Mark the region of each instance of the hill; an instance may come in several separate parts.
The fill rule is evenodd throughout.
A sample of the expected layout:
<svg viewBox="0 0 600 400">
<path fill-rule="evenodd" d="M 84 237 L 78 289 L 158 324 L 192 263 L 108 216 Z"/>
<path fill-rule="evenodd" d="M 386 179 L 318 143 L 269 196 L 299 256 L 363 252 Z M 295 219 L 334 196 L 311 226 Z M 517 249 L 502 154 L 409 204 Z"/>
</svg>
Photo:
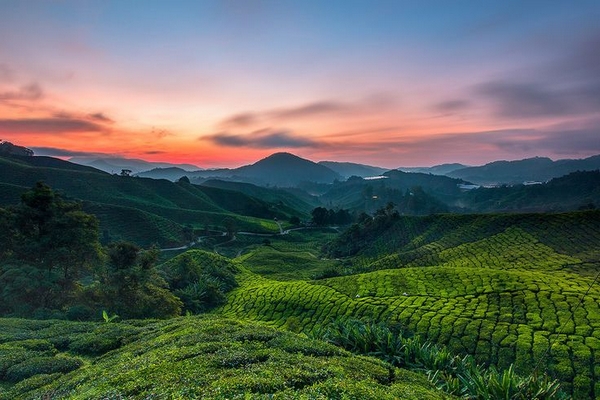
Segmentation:
<svg viewBox="0 0 600 400">
<path fill-rule="evenodd" d="M 458 185 L 464 183 L 464 181 L 443 176 L 419 173 L 409 173 L 393 170 L 384 173 L 382 178 L 369 180 L 355 177 L 343 182 L 337 182 L 330 186 L 325 193 L 319 197 L 320 201 L 330 207 L 348 208 L 353 210 L 371 212 L 383 207 L 389 202 L 393 202 L 401 213 L 410 214 L 426 214 L 434 212 L 444 212 L 450 209 L 448 205 L 457 201 L 463 194 Z"/>
<path fill-rule="evenodd" d="M 330 344 L 308 339 L 258 323 L 215 317 L 184 317 L 167 321 L 136 321 L 117 323 L 83 323 L 59 321 L 35 321 L 0 319 L 2 342 L 0 346 L 0 400 L 49 398 L 78 399 L 124 398 L 128 399 L 253 398 L 354 398 L 378 400 L 389 399 L 441 399 L 450 398 L 434 388 L 425 376 L 397 368 L 391 368 L 383 362 L 373 358 L 356 356 Z"/>
<path fill-rule="evenodd" d="M 215 188 L 205 188 L 185 183 L 174 183 L 164 180 L 118 176 L 105 173 L 96 169 L 48 157 L 0 157 L 0 190 L 3 198 L 10 201 L 4 204 L 13 204 L 20 194 L 40 180 L 70 197 L 84 201 L 85 209 L 100 216 L 101 230 L 111 237 L 133 240 L 143 245 L 155 243 L 168 246 L 184 243 L 188 240 L 187 227 L 202 229 L 208 226 L 222 226 L 225 218 L 231 217 L 235 219 L 239 228 L 252 231 L 265 232 L 265 226 L 271 226 L 274 231 L 279 228 L 272 222 L 261 221 L 260 218 L 287 217 L 285 213 L 273 208 L 271 204 L 244 194 Z"/>
<path fill-rule="evenodd" d="M 294 194 L 285 189 L 277 188 L 266 188 L 248 183 L 227 181 L 213 179 L 202 182 L 201 186 L 206 187 L 211 187 L 240 192 L 252 197 L 263 200 L 275 205 L 279 209 L 288 213 L 297 213 L 301 216 L 308 216 L 314 207 L 320 204 L 316 197 L 301 193 L 295 192 Z"/>
<path fill-rule="evenodd" d="M 583 209 L 596 208 L 600 206 L 600 170 L 594 171 L 577 171 L 561 177 L 552 179 L 548 182 L 543 184 L 506 186 L 497 188 L 481 188 L 466 192 L 460 202 L 463 207 L 474 212 L 548 212 L 569 211 Z"/>
<path fill-rule="evenodd" d="M 287 186 L 295 186 L 304 181 L 322 183 L 331 183 L 336 179 L 340 178 L 339 174 L 324 166 L 288 153 L 276 153 L 251 165 L 245 166 L 232 170 L 232 176 L 241 178 L 264 185 Z"/>
<path fill-rule="evenodd" d="M 451 163 L 447 164 L 436 165 L 431 167 L 400 167 L 396 169 L 404 172 L 413 172 L 430 174 L 439 175 L 446 175 L 450 173 L 461 169 L 468 168 L 468 166 L 458 163 Z"/>
<path fill-rule="evenodd" d="M 156 168 L 149 170 L 136 173 L 135 172 L 135 176 L 139 177 L 157 179 L 166 179 L 172 181 L 176 181 L 185 176 L 189 179 L 193 178 L 195 175 L 195 171 L 188 171 L 178 167 L 168 167 L 166 168 Z"/>
<path fill-rule="evenodd" d="M 232 292 L 222 311 L 225 315 L 267 321 L 279 326 L 289 326 L 292 320 L 294 328 L 307 333 L 333 318 L 355 318 L 396 323 L 460 354 L 473 354 L 479 363 L 506 368 L 513 362 L 518 373 L 529 374 L 535 369 L 545 371 L 561 381 L 574 398 L 597 398 L 600 393 L 600 381 L 595 366 L 600 365 L 600 289 L 592 283 L 600 265 L 600 211 L 561 214 L 479 215 L 443 215 L 423 217 L 381 216 L 352 228 L 326 247 L 331 260 L 321 262 L 322 280 L 284 280 L 278 265 L 287 265 L 285 252 L 257 248 L 239 258 L 242 265 L 249 265 L 250 271 L 239 276 L 240 286 Z M 261 254 L 268 250 L 270 270 Z M 279 240 L 270 245 L 279 250 Z"/>
<path fill-rule="evenodd" d="M 73 157 L 68 160 L 73 163 L 90 166 L 109 173 L 118 173 L 123 169 L 127 169 L 135 173 L 146 171 L 157 168 L 180 168 L 189 171 L 195 171 L 201 169 L 196 166 L 191 164 L 175 164 L 159 162 L 151 162 L 139 159 L 132 159 L 117 157 Z"/>
<path fill-rule="evenodd" d="M 596 155 L 585 159 L 569 159 L 553 161 L 550 158 L 538 157 L 515 161 L 497 161 L 482 166 L 459 169 L 446 174 L 451 177 L 463 179 L 474 183 L 483 185 L 498 184 L 518 184 L 528 181 L 538 181 L 543 182 L 577 171 L 587 171 L 600 169 L 600 155 Z"/>
<path fill-rule="evenodd" d="M 342 177 L 346 179 L 352 176 L 365 177 L 369 177 L 376 176 L 380 175 L 389 170 L 384 168 L 367 165 L 360 164 L 356 163 L 344 162 L 320 161 L 318 164 L 322 165 L 332 170 L 337 173 Z"/>
</svg>

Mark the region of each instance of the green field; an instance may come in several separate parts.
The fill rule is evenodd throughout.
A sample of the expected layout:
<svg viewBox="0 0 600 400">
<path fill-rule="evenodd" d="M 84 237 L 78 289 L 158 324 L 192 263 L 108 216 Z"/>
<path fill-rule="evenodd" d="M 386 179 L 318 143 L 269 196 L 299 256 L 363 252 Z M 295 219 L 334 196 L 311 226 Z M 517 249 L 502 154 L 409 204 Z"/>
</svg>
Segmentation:
<svg viewBox="0 0 600 400">
<path fill-rule="evenodd" d="M 589 290 L 600 264 L 597 250 L 600 243 L 600 213 L 585 213 L 513 216 L 509 215 L 403 218 L 383 232 L 359 254 L 340 261 L 359 273 L 313 281 L 307 280 L 281 281 L 282 272 L 291 269 L 286 254 L 268 251 L 261 248 L 239 258 L 244 266 L 248 261 L 247 272 L 240 277 L 240 287 L 232 292 L 222 311 L 224 315 L 256 319 L 297 331 L 309 332 L 335 318 L 357 318 L 398 323 L 430 340 L 447 346 L 452 352 L 474 355 L 478 362 L 505 368 L 514 362 L 517 371 L 525 375 L 536 369 L 546 371 L 563 382 L 563 387 L 577 398 L 594 398 L 600 396 L 600 292 L 596 285 Z"/>
<path fill-rule="evenodd" d="M 353 355 L 335 346 L 271 328 L 261 324 L 217 317 L 183 317 L 166 321 L 137 321 L 117 323 L 89 323 L 0 319 L 0 400 L 53 398 L 70 399 L 237 399 L 347 399 L 439 399 L 450 398 L 434 388 L 423 375 L 396 368 L 374 358 Z"/>
</svg>

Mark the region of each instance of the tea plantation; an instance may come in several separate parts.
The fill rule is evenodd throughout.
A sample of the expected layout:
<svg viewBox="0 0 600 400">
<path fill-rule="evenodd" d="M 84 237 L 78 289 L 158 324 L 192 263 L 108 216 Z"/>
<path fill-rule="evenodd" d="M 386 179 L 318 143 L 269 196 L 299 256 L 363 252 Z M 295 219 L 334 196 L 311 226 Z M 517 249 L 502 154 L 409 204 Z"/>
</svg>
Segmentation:
<svg viewBox="0 0 600 400">
<path fill-rule="evenodd" d="M 310 332 L 334 319 L 351 318 L 396 323 L 459 354 L 473 354 L 479 363 L 505 368 L 514 362 L 516 371 L 522 374 L 544 371 L 563 382 L 563 389 L 582 399 L 600 397 L 600 286 L 592 284 L 600 265 L 600 212 L 563 214 L 400 217 L 361 243 L 356 252 L 353 242 L 369 236 L 368 226 L 351 229 L 327 247 L 327 252 L 343 259 L 337 260 L 337 277 L 315 280 L 282 280 L 275 267 L 278 261 L 285 270 L 286 259 L 276 260 L 276 252 L 271 251 L 268 258 L 261 258 L 265 250 L 259 248 L 239 258 L 243 266 L 248 261 L 246 271 L 239 275 L 240 287 L 232 291 L 222 311 L 226 316 L 256 319 L 295 331 Z M 319 260 L 324 269 L 332 267 L 326 260 Z M 265 265 L 256 266 L 257 258 Z"/>
<path fill-rule="evenodd" d="M 423 375 L 392 367 L 374 358 L 357 356 L 335 346 L 271 328 L 261 324 L 217 317 L 182 317 L 166 321 L 136 321 L 116 323 L 88 323 L 57 321 L 31 321 L 0 318 L 0 400 L 25 399 L 250 399 L 445 399 L 451 397 L 434 388 Z"/>
</svg>

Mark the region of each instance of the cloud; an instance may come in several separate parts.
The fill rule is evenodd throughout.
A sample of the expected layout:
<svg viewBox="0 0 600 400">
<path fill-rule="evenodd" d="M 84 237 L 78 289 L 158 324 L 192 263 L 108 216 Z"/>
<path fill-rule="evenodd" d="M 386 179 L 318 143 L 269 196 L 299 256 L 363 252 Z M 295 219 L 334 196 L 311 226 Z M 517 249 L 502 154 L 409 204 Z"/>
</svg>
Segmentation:
<svg viewBox="0 0 600 400">
<path fill-rule="evenodd" d="M 170 136 L 174 136 L 175 134 L 168 130 L 167 129 L 152 127 L 151 131 L 151 135 L 156 137 L 160 139 Z"/>
<path fill-rule="evenodd" d="M 538 65 L 530 71 L 519 71 L 520 78 L 516 79 L 511 76 L 501 79 L 485 82 L 475 86 L 470 93 L 489 102 L 495 115 L 504 118 L 525 118 L 577 116 L 594 113 L 600 108 L 600 53 L 598 49 L 600 45 L 600 30 L 587 35 L 576 43 L 570 43 L 570 48 L 566 49 L 551 62 L 542 65 Z"/>
<path fill-rule="evenodd" d="M 323 100 L 310 102 L 293 107 L 282 108 L 278 108 L 262 111 L 249 111 L 232 115 L 222 120 L 219 125 L 222 129 L 245 128 L 249 126 L 274 120 L 291 120 L 315 117 L 352 114 L 371 114 L 391 105 L 396 101 L 389 93 L 376 93 L 366 97 L 359 101 L 351 102 L 347 102 L 331 100 Z"/>
<path fill-rule="evenodd" d="M 247 112 L 233 115 L 222 121 L 220 125 L 227 127 L 245 127 L 252 124 L 256 123 L 260 117 L 255 113 Z"/>
<path fill-rule="evenodd" d="M 446 113 L 451 113 L 460 111 L 465 109 L 469 107 L 470 103 L 468 100 L 460 99 L 455 99 L 453 100 L 449 100 L 437 103 L 433 107 L 435 110 Z"/>
<path fill-rule="evenodd" d="M 478 85 L 475 91 L 494 103 L 496 114 L 503 117 L 535 117 L 546 116 L 567 115 L 573 112 L 573 105 L 567 101 L 566 94 L 548 87 L 540 83 L 528 82 L 513 82 L 507 80 L 493 81 Z"/>
<path fill-rule="evenodd" d="M 164 154 L 168 154 L 168 152 L 164 151 L 156 150 L 152 150 L 154 151 L 147 151 L 143 152 L 143 154 L 150 155 Z"/>
<path fill-rule="evenodd" d="M 555 155 L 590 155 L 600 153 L 600 129 L 598 124 L 594 125 L 596 121 L 592 120 L 583 125 L 569 124 L 555 125 L 541 129 L 520 128 L 499 130 L 472 132 L 439 134 L 421 139 L 417 138 L 411 140 L 401 141 L 394 144 L 410 150 L 438 148 L 443 148 L 447 151 L 463 148 L 473 152 L 479 149 L 499 150 L 511 153 L 518 157 L 522 155 L 547 153 Z"/>
<path fill-rule="evenodd" d="M 325 114 L 349 112 L 355 109 L 353 105 L 332 101 L 318 101 L 296 107 L 276 110 L 269 112 L 270 115 L 276 118 L 282 119 L 301 118 L 312 116 Z"/>
<path fill-rule="evenodd" d="M 318 147 L 319 143 L 311 139 L 295 135 L 285 131 L 277 131 L 273 132 L 267 129 L 263 129 L 246 135 L 232 134 L 226 132 L 222 132 L 209 136 L 200 138 L 201 140 L 206 139 L 210 140 L 216 144 L 229 147 L 270 148 L 291 148 Z"/>
<path fill-rule="evenodd" d="M 88 114 L 88 117 L 93 120 L 99 121 L 101 122 L 112 123 L 115 121 L 108 117 L 103 113 L 99 113 L 101 112 L 97 113 Z"/>
<path fill-rule="evenodd" d="M 34 118 L 12 119 L 0 119 L 0 132 L 5 133 L 21 134 L 38 133 L 47 133 L 54 134 L 80 132 L 105 132 L 104 127 L 97 123 L 82 119 L 62 117 L 52 117 L 48 118 Z"/>
<path fill-rule="evenodd" d="M 15 91 L 8 91 L 0 93 L 0 101 L 21 100 L 27 100 L 31 101 L 34 100 L 38 100 L 43 97 L 44 94 L 42 88 L 36 83 L 32 83 L 24 86 Z"/>
</svg>

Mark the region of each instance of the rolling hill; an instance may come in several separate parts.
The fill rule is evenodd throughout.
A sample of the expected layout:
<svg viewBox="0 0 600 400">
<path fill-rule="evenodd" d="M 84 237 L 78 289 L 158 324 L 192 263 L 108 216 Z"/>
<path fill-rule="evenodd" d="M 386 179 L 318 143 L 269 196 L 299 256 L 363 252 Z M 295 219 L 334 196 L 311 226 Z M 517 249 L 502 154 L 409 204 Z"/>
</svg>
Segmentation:
<svg viewBox="0 0 600 400">
<path fill-rule="evenodd" d="M 360 164 L 356 163 L 344 162 L 322 161 L 318 162 L 318 164 L 322 165 L 332 170 L 337 173 L 341 176 L 346 179 L 352 176 L 365 177 L 371 177 L 380 175 L 389 170 L 384 168 L 367 165 Z"/>
<path fill-rule="evenodd" d="M 577 171 L 561 177 L 552 179 L 546 183 L 531 185 L 519 185 L 494 188 L 481 188 L 466 192 L 461 198 L 459 202 L 461 206 L 473 212 L 547 212 L 570 211 L 581 209 L 597 208 L 600 204 L 600 170 L 593 171 Z"/>
<path fill-rule="evenodd" d="M 1 338 L 0 351 L 0 400 L 50 398 L 73 399 L 184 399 L 201 398 L 222 399 L 245 398 L 316 398 L 355 398 L 376 400 L 395 399 L 447 399 L 451 398 L 433 387 L 424 375 L 389 366 L 374 358 L 354 355 L 333 345 L 309 339 L 254 322 L 206 316 L 202 317 L 183 317 L 166 321 L 136 321 L 106 324 L 59 321 L 31 321 L 12 319 L 0 319 Z"/>
<path fill-rule="evenodd" d="M 261 232 L 265 232 L 265 226 L 271 226 L 274 232 L 279 228 L 271 221 L 273 217 L 287 218 L 288 214 L 276 208 L 271 204 L 242 193 L 216 188 L 202 187 L 185 183 L 173 183 L 166 180 L 160 180 L 112 175 L 93 168 L 48 157 L 0 157 L 0 198 L 6 200 L 6 204 L 15 204 L 21 193 L 33 186 L 38 181 L 42 181 L 69 197 L 83 201 L 85 210 L 96 214 L 100 217 L 101 231 L 107 231 L 109 237 L 133 240 L 143 245 L 158 243 L 162 245 L 176 245 L 186 241 L 185 227 L 203 228 L 209 225 L 220 226 L 226 217 L 235 218 L 240 229 Z M 129 221 L 137 221 L 134 226 Z"/>
<path fill-rule="evenodd" d="M 331 319 L 350 318 L 397 323 L 460 354 L 472 354 L 481 363 L 506 368 L 513 362 L 518 373 L 527 374 L 535 370 L 546 371 L 563 382 L 564 388 L 576 398 L 597 398 L 600 393 L 600 381 L 597 367 L 600 363 L 600 289 L 592 283 L 600 265 L 600 211 L 561 214 L 481 215 L 447 215 L 423 217 L 394 217 L 386 221 L 366 221 L 364 226 L 350 229 L 327 247 L 331 260 L 321 262 L 321 276 L 330 278 L 292 280 L 281 272 L 290 259 L 289 252 L 294 251 L 306 261 L 296 261 L 296 265 L 308 265 L 310 255 L 301 255 L 306 249 L 272 251 L 258 246 L 238 259 L 249 269 L 239 277 L 240 286 L 232 292 L 222 311 L 226 316 L 249 318 L 285 327 L 292 321 L 295 330 L 310 332 Z M 272 242 L 271 246 L 281 250 L 279 242 Z"/>
<path fill-rule="evenodd" d="M 176 164 L 157 162 L 151 162 L 139 159 L 132 159 L 116 157 L 73 157 L 68 160 L 73 163 L 90 166 L 108 173 L 118 173 L 123 169 L 128 169 L 135 173 L 146 171 L 156 168 L 177 168 L 189 171 L 195 171 L 201 169 L 196 166 L 191 164 Z"/>
</svg>

